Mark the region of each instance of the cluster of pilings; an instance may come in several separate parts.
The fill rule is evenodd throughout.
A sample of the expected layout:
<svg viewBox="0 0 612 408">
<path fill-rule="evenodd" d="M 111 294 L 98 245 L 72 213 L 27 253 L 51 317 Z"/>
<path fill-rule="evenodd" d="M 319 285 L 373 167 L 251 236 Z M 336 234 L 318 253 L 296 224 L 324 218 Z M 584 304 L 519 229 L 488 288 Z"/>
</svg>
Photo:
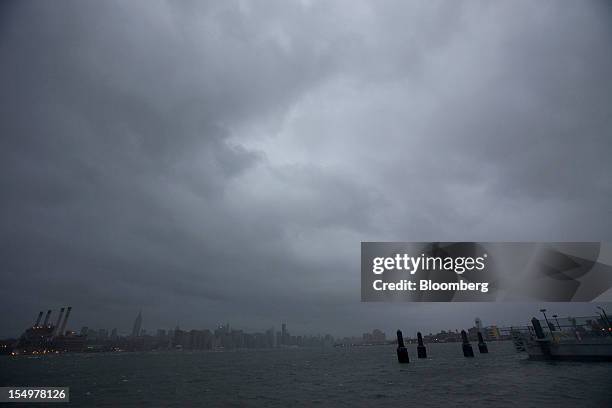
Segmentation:
<svg viewBox="0 0 612 408">
<path fill-rule="evenodd" d="M 409 362 L 409 357 L 407 349 L 404 342 L 403 335 L 401 330 L 397 330 L 397 339 L 398 343 L 397 352 L 398 362 L 404 364 Z M 464 357 L 473 358 L 474 356 L 474 352 L 466 331 L 462 329 L 461 333 L 462 341 L 462 349 Z M 418 358 L 427 358 L 427 350 L 424 344 L 422 335 L 419 331 L 417 334 L 417 354 Z M 488 348 L 480 331 L 478 334 L 478 348 L 480 353 L 484 354 L 488 353 Z"/>
</svg>

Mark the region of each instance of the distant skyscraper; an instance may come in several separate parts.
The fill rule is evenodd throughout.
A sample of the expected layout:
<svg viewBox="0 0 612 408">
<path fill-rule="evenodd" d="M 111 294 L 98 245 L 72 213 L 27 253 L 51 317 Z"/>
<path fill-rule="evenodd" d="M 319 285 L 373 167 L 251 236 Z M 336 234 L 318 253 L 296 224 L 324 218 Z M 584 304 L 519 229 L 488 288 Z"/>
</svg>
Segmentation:
<svg viewBox="0 0 612 408">
<path fill-rule="evenodd" d="M 478 317 L 476 317 L 475 321 L 475 325 L 479 332 L 480 331 L 482 330 L 482 322 L 480 318 Z"/>
<path fill-rule="evenodd" d="M 132 337 L 136 337 L 140 335 L 142 323 L 142 315 L 140 310 L 139 313 L 134 322 L 132 333 Z"/>
<path fill-rule="evenodd" d="M 98 339 L 104 340 L 108 338 L 108 330 L 106 329 L 99 329 L 98 332 Z"/>
</svg>

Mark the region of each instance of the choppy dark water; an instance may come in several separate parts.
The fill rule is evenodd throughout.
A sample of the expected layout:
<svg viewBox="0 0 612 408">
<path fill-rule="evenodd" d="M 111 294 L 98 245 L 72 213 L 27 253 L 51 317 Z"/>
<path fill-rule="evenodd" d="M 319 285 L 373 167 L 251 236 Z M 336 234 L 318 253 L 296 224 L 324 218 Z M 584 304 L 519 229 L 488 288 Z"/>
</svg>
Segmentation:
<svg viewBox="0 0 612 408">
<path fill-rule="evenodd" d="M 490 354 L 467 359 L 462 356 L 460 344 L 429 344 L 430 360 L 417 360 L 415 346 L 410 345 L 411 363 L 403 366 L 397 365 L 394 347 L 387 346 L 324 350 L 308 349 L 255 351 L 131 353 L 64 355 L 40 357 L 0 358 L 0 384 L 20 386 L 70 386 L 71 406 L 147 406 L 160 407 L 211 406 L 396 406 L 434 407 L 451 406 L 480 407 L 612 407 L 612 363 L 550 363 L 526 361 L 524 355 L 516 354 L 509 343 L 489 343 Z"/>
</svg>

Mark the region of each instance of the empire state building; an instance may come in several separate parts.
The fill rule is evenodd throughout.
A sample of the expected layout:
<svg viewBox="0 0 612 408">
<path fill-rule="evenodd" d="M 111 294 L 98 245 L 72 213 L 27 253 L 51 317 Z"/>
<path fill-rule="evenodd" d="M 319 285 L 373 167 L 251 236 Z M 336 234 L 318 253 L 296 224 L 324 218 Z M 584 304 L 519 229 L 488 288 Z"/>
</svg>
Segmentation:
<svg viewBox="0 0 612 408">
<path fill-rule="evenodd" d="M 134 322 L 132 333 L 132 337 L 137 337 L 140 335 L 142 323 L 142 315 L 140 310 L 139 313 Z"/>
</svg>

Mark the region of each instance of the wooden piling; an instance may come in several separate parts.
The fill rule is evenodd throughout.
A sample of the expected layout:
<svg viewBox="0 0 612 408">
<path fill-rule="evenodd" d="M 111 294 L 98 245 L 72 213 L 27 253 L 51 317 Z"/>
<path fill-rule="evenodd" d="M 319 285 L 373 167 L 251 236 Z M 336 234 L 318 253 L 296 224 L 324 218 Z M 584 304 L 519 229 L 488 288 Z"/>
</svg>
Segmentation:
<svg viewBox="0 0 612 408">
<path fill-rule="evenodd" d="M 473 349 L 469 341 L 467 334 L 464 329 L 461 331 L 462 343 L 462 348 L 464 356 L 469 358 L 470 357 L 474 357 L 474 354 Z"/>
<path fill-rule="evenodd" d="M 397 330 L 397 342 L 398 340 L 397 354 L 398 362 L 404 364 L 409 363 L 409 358 L 407 350 L 404 343 L 403 336 L 401 330 Z"/>
<path fill-rule="evenodd" d="M 427 351 L 423 341 L 422 334 L 418 331 L 417 336 L 418 341 L 417 352 L 418 358 L 427 358 Z"/>
</svg>

